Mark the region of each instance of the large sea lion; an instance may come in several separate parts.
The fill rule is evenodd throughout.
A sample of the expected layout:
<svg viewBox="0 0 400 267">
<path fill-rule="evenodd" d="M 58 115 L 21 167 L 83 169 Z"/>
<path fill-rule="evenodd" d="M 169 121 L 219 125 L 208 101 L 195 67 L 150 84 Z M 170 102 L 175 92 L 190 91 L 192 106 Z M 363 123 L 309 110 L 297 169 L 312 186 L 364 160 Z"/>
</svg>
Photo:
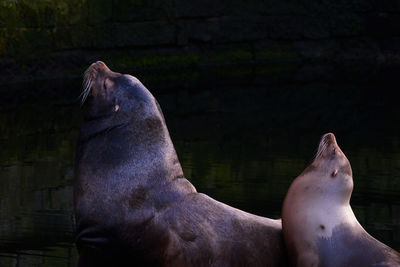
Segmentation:
<svg viewBox="0 0 400 267">
<path fill-rule="evenodd" d="M 283 240 L 280 221 L 253 215 L 226 205 L 196 191 L 193 185 L 185 178 L 171 139 L 161 110 L 156 100 L 140 81 L 132 76 L 113 72 L 102 62 L 95 62 L 86 71 L 83 99 L 86 107 L 80 134 L 76 156 L 74 195 L 74 205 L 76 220 L 76 244 L 80 253 L 78 266 L 283 266 L 285 261 Z"/>
<path fill-rule="evenodd" d="M 290 259 L 295 266 L 400 266 L 400 254 L 374 238 L 366 232 L 357 220 L 350 205 L 350 199 L 353 188 L 352 170 L 349 161 L 339 147 L 333 134 L 329 133 L 323 136 L 314 161 L 294 180 L 289 189 L 283 204 L 282 219 L 284 239 Z"/>
</svg>

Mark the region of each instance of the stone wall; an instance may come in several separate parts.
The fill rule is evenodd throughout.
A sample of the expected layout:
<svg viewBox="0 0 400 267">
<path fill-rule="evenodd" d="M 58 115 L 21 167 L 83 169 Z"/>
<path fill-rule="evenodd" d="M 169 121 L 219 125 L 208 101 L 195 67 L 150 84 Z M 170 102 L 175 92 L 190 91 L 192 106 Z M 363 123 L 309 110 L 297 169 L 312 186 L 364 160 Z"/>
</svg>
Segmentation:
<svg viewBox="0 0 400 267">
<path fill-rule="evenodd" d="M 298 0 L 222 0 L 218 1 L 212 0 L 57 0 L 0 0 L 0 82 L 18 80 L 79 75 L 92 62 L 99 59 L 103 60 L 113 67 L 140 71 L 163 68 L 183 69 L 189 66 L 216 66 L 238 64 L 331 64 L 354 67 L 397 66 L 400 62 L 400 2 L 396 0 L 322 0 L 318 1 Z"/>
</svg>

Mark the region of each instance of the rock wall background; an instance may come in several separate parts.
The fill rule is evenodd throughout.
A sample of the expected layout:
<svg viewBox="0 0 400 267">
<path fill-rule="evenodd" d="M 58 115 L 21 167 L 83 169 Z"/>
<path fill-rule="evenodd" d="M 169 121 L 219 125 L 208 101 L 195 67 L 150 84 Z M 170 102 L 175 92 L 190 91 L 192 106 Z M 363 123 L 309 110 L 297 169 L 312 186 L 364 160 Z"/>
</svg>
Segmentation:
<svg viewBox="0 0 400 267">
<path fill-rule="evenodd" d="M 93 61 L 100 59 L 117 68 L 141 71 L 152 69 L 167 68 L 184 69 L 188 66 L 195 67 L 241 64 L 274 64 L 301 65 L 308 64 L 331 65 L 333 69 L 360 69 L 362 73 L 373 73 L 382 68 L 397 66 L 400 62 L 400 2 L 396 0 L 328 0 L 311 1 L 301 0 L 252 0 L 248 1 L 232 0 L 197 0 L 191 1 L 177 0 L 42 0 L 0 0 L 0 81 L 4 82 L 53 77 L 65 77 L 79 75 Z"/>
</svg>

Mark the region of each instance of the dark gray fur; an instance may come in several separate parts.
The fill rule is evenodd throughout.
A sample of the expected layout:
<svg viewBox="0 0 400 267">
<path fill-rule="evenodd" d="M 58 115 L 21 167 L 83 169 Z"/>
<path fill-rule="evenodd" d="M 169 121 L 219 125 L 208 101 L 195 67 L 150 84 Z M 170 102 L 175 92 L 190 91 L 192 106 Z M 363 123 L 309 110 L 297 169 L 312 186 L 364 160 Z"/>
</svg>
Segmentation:
<svg viewBox="0 0 400 267">
<path fill-rule="evenodd" d="M 76 242 L 80 255 L 79 266 L 284 266 L 285 262 L 281 229 L 268 219 L 246 213 L 216 201 L 205 195 L 197 192 L 190 182 L 185 178 L 168 132 L 160 107 L 149 91 L 138 81 L 117 73 L 108 73 L 104 64 L 100 62 L 92 65 L 96 70 L 97 75 L 110 76 L 114 85 L 113 89 L 96 87 L 96 81 L 92 81 L 93 90 L 98 90 L 95 95 L 88 94 L 84 121 L 81 129 L 76 156 L 76 176 L 74 194 L 77 234 Z M 117 113 L 114 108 L 117 104 L 120 108 Z"/>
</svg>

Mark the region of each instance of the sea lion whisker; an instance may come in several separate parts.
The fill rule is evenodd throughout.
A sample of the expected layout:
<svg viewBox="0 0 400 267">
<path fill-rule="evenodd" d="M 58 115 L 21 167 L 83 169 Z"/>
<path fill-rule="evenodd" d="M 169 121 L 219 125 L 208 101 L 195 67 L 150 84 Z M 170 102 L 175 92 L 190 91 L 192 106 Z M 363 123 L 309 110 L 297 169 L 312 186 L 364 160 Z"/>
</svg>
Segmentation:
<svg viewBox="0 0 400 267">
<path fill-rule="evenodd" d="M 325 152 L 328 147 L 330 143 L 330 141 L 327 137 L 326 139 L 326 135 L 324 135 L 321 139 L 320 143 L 319 144 L 317 152 L 314 159 L 319 158 L 323 153 L 324 152 Z"/>
<path fill-rule="evenodd" d="M 82 82 L 82 87 L 83 89 L 79 97 L 82 97 L 84 94 L 87 88 L 88 82 L 89 81 L 84 80 L 83 84 Z"/>
<path fill-rule="evenodd" d="M 320 157 L 327 148 L 327 143 L 324 139 L 321 143 L 320 141 L 320 144 L 319 144 L 317 152 L 315 156 L 315 159 Z"/>
<path fill-rule="evenodd" d="M 92 77 L 94 76 L 90 74 L 93 73 L 89 70 L 91 70 L 89 67 L 89 69 L 85 71 L 84 75 L 83 84 L 82 83 L 83 90 L 79 97 L 81 98 L 81 105 L 83 105 L 90 92 L 90 90 L 92 86 Z"/>
<path fill-rule="evenodd" d="M 89 95 L 92 84 L 92 83 L 93 82 L 89 81 L 86 88 L 85 87 L 84 93 L 82 99 L 82 104 L 84 103 L 88 96 Z"/>
<path fill-rule="evenodd" d="M 86 70 L 83 76 L 82 87 L 83 89 L 80 95 L 80 97 L 83 95 L 86 89 L 87 85 L 89 81 L 88 80 L 88 75 Z"/>
<path fill-rule="evenodd" d="M 88 87 L 89 83 L 88 83 L 84 85 L 83 84 L 83 89 L 79 97 L 80 99 L 81 97 L 81 105 L 83 105 L 86 99 L 87 95 Z"/>
</svg>

